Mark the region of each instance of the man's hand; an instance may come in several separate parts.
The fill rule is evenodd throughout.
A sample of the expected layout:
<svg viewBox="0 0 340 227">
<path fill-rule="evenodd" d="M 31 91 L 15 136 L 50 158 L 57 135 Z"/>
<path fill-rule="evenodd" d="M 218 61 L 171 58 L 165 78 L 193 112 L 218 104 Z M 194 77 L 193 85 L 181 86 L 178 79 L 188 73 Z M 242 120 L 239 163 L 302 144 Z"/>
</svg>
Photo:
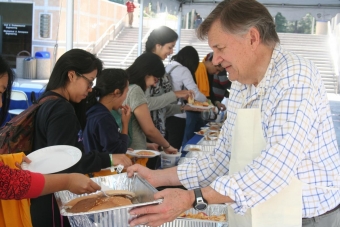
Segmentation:
<svg viewBox="0 0 340 227">
<path fill-rule="evenodd" d="M 152 185 L 155 187 L 157 187 L 160 185 L 156 185 L 156 183 L 154 179 L 155 178 L 153 172 L 155 171 L 148 168 L 138 164 L 135 164 L 128 168 L 127 169 L 127 173 L 128 177 L 133 177 L 134 175 L 134 173 L 138 173 L 138 175 L 142 177 L 142 178 L 146 180 Z"/>
<path fill-rule="evenodd" d="M 156 205 L 145 206 L 138 208 L 132 209 L 129 214 L 136 215 L 140 215 L 138 218 L 134 219 L 130 222 L 130 226 L 134 226 L 144 224 L 150 226 L 158 226 L 163 224 L 163 223 L 172 221 L 178 217 L 182 213 L 192 207 L 194 200 L 194 195 L 193 191 L 188 191 L 180 189 L 166 189 L 161 191 L 154 194 L 154 199 L 163 199 L 163 203 Z"/>
</svg>

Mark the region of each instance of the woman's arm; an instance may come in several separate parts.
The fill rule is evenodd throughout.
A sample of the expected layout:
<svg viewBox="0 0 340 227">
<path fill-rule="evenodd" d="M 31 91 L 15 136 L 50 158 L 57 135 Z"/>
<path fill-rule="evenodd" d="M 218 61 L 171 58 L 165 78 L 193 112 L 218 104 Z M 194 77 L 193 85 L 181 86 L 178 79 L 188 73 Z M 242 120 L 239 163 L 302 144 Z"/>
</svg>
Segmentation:
<svg viewBox="0 0 340 227">
<path fill-rule="evenodd" d="M 148 107 L 146 104 L 143 104 L 134 109 L 134 114 L 140 126 L 147 138 L 153 142 L 158 144 L 164 148 L 171 150 L 171 146 L 167 140 L 163 137 L 159 131 L 154 125 L 150 115 Z"/>
<path fill-rule="evenodd" d="M 182 98 L 186 100 L 189 96 L 191 92 L 191 91 L 186 90 L 172 91 L 169 92 L 161 95 L 160 96 L 152 97 L 146 94 L 150 92 L 149 91 L 148 89 L 145 93 L 148 105 L 149 111 L 157 110 L 163 108 L 172 103 L 176 102 L 178 98 Z"/>
<path fill-rule="evenodd" d="M 171 103 L 176 102 L 177 100 L 177 98 L 174 92 L 172 91 L 169 92 L 159 96 L 153 97 L 150 96 L 150 91 L 148 88 L 145 93 L 145 96 L 147 100 L 147 104 L 149 111 L 151 111 L 163 108 Z"/>
<path fill-rule="evenodd" d="M 64 190 L 68 190 L 74 193 L 79 194 L 89 193 L 94 192 L 98 190 L 100 190 L 100 186 L 93 181 L 88 177 L 82 174 L 75 173 L 72 173 L 68 174 L 58 174 L 44 175 L 44 177 L 45 183 L 42 191 L 40 195 L 50 194 L 51 193 Z"/>
<path fill-rule="evenodd" d="M 9 199 L 17 199 L 34 198 L 43 195 L 63 190 L 68 190 L 74 193 L 79 194 L 94 192 L 100 189 L 100 186 L 95 183 L 89 178 L 84 175 L 75 173 L 69 174 L 57 174 L 43 175 L 39 173 L 35 173 L 25 170 L 13 169 L 6 165 L 0 162 L 0 199 L 6 200 Z"/>
<path fill-rule="evenodd" d="M 192 75 L 191 75 L 190 71 L 186 69 L 181 76 L 183 84 L 188 90 L 190 90 L 194 91 L 195 95 L 195 100 L 202 102 L 206 101 L 206 96 L 200 92 L 197 85 L 194 80 Z"/>
</svg>

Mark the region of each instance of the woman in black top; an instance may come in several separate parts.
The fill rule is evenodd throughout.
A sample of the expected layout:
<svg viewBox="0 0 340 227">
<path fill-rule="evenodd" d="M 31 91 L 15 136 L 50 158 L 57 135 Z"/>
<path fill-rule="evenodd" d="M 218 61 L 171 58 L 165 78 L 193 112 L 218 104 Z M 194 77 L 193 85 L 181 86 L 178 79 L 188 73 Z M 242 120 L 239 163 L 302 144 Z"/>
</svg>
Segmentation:
<svg viewBox="0 0 340 227">
<path fill-rule="evenodd" d="M 35 120 L 34 138 L 34 142 L 33 146 L 34 150 L 53 145 L 71 145 L 83 150 L 82 141 L 82 133 L 86 120 L 85 116 L 86 110 L 86 97 L 92 90 L 93 81 L 102 72 L 102 62 L 90 53 L 80 49 L 72 49 L 61 56 L 56 63 L 51 75 L 45 91 L 41 98 L 53 95 L 59 98 L 44 102 L 37 112 Z M 59 209 L 52 193 L 35 199 L 31 199 L 31 213 L 32 223 L 34 227 L 64 226 L 70 226 L 67 218 L 60 216 Z M 83 154 L 81 159 L 77 164 L 62 172 L 76 172 L 85 174 L 99 171 L 112 165 L 122 164 L 126 167 L 132 164 L 130 159 L 125 154 L 118 154 L 113 157 L 107 153 L 100 153 L 95 150 L 87 154 Z"/>
</svg>

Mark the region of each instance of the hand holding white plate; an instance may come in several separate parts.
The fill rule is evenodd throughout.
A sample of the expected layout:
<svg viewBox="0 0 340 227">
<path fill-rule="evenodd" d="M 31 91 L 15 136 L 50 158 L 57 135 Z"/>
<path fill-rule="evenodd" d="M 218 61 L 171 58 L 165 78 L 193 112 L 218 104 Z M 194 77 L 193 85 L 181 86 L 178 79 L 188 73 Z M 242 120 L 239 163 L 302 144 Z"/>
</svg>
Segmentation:
<svg viewBox="0 0 340 227">
<path fill-rule="evenodd" d="M 32 161 L 29 164 L 24 162 L 21 165 L 22 169 L 44 174 L 56 173 L 66 169 L 76 164 L 80 159 L 83 153 L 77 148 L 72 146 L 64 145 L 57 145 L 55 146 L 51 146 L 36 150 L 28 155 L 26 156 Z"/>
<path fill-rule="evenodd" d="M 193 108 L 204 110 L 208 110 L 214 108 L 214 106 L 213 105 L 205 106 L 201 106 L 190 104 L 186 104 L 189 106 Z"/>
<path fill-rule="evenodd" d="M 148 150 L 144 149 L 146 150 L 135 150 L 131 151 L 129 150 L 125 153 L 127 154 L 134 157 L 141 158 L 150 158 L 160 155 L 160 152 L 152 150 Z"/>
</svg>

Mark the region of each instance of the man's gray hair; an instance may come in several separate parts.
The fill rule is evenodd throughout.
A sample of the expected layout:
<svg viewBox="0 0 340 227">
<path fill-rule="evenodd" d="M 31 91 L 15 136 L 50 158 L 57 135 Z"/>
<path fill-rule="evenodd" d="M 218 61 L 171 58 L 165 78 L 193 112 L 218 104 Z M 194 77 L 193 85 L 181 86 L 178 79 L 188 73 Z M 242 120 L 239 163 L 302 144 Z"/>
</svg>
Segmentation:
<svg viewBox="0 0 340 227">
<path fill-rule="evenodd" d="M 198 38 L 202 40 L 206 39 L 211 26 L 215 21 L 220 20 L 223 29 L 227 32 L 233 34 L 244 34 L 248 32 L 250 28 L 255 27 L 259 32 L 261 40 L 264 44 L 270 46 L 274 47 L 276 43 L 280 42 L 279 38 L 275 29 L 275 24 L 273 18 L 265 6 L 255 0 L 225 0 L 217 5 L 216 7 L 200 25 L 197 30 L 197 34 Z"/>
</svg>

